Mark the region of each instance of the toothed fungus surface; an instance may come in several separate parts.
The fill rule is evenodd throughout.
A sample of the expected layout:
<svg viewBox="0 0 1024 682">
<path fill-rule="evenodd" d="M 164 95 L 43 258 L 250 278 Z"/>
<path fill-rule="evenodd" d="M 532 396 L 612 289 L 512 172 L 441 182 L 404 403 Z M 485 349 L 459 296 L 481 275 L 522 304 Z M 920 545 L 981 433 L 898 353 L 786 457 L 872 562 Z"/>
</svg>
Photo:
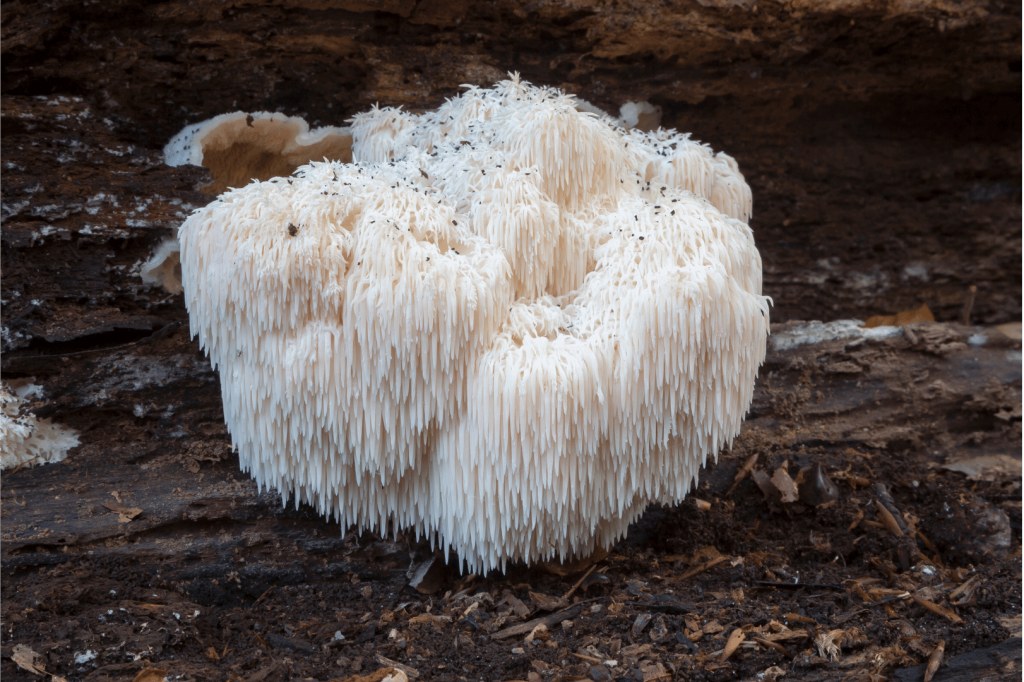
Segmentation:
<svg viewBox="0 0 1024 682">
<path fill-rule="evenodd" d="M 639 132 L 577 109 L 573 97 L 513 77 L 488 90 L 474 87 L 425 115 L 378 107 L 352 119 L 353 163 L 312 163 L 287 176 L 231 190 L 190 217 L 180 229 L 182 278 L 192 327 L 220 373 L 226 420 L 244 468 L 260 483 L 350 525 L 386 532 L 410 528 L 456 551 L 473 571 L 505 566 L 507 561 L 578 557 L 615 542 L 651 502 L 674 503 L 685 497 L 705 460 L 738 434 L 765 351 L 769 309 L 761 291 L 761 262 L 750 231 L 751 194 L 732 159 L 673 131 Z"/>
</svg>

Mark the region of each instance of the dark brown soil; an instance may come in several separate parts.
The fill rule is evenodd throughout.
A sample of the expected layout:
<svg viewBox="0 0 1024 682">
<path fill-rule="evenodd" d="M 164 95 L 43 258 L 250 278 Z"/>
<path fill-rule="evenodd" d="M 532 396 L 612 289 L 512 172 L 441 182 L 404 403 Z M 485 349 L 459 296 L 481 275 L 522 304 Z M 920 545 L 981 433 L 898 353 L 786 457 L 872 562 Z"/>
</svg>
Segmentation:
<svg viewBox="0 0 1024 682">
<path fill-rule="evenodd" d="M 71 680 L 132 679 L 147 667 L 176 680 L 348 679 L 399 664 L 419 680 L 771 680 L 836 680 L 907 679 L 943 641 L 946 660 L 974 651 L 975 670 L 1020 680 L 1020 657 L 1005 657 L 1021 627 L 1021 342 L 992 326 L 1021 320 L 1020 3 L 819 3 L 812 12 L 799 3 L 611 3 L 598 7 L 510 0 L 501 3 L 371 2 L 37 4 L 13 0 L 2 7 L 3 380 L 33 377 L 45 394 L 32 408 L 80 431 L 82 444 L 62 463 L 3 474 L 1 658 L 3 679 L 41 679 L 18 665 L 28 647 L 47 672 Z M 135 269 L 191 209 L 210 201 L 205 170 L 163 166 L 159 147 L 183 125 L 234 109 L 277 110 L 333 125 L 375 102 L 429 108 L 467 82 L 488 84 L 513 68 L 534 82 L 562 86 L 603 107 L 645 98 L 663 107 L 664 121 L 736 156 L 755 193 L 754 231 L 765 265 L 765 293 L 773 297 L 773 340 L 794 332 L 794 320 L 859 318 L 929 305 L 938 320 L 883 340 L 839 339 L 771 349 L 744 431 L 680 507 L 650 510 L 608 557 L 579 573 L 562 577 L 539 565 L 483 576 L 461 575 L 453 556 L 432 595 L 409 588 L 409 568 L 432 557 L 428 547 L 409 538 L 359 537 L 254 487 L 229 450 L 216 376 L 189 337 L 182 299 L 142 285 Z M 731 488 L 736 472 L 754 455 L 765 478 L 818 463 L 840 491 L 837 501 L 820 507 L 770 500 L 750 475 Z M 888 494 L 905 536 L 890 532 L 876 503 Z M 971 285 L 978 287 L 968 326 L 958 324 Z M 725 661 L 720 654 L 737 628 L 745 639 Z M 551 614 L 546 632 L 512 631 Z M 143 510 L 122 523 L 117 508 Z"/>
</svg>

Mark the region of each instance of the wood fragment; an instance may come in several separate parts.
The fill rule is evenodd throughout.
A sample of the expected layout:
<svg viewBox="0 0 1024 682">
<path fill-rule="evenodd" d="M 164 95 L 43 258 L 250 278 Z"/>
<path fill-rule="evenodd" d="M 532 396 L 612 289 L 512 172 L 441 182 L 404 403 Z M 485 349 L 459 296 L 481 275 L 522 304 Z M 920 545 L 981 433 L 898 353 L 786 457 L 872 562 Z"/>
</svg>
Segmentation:
<svg viewBox="0 0 1024 682">
<path fill-rule="evenodd" d="M 890 534 L 897 537 L 904 537 L 904 534 L 892 513 L 876 498 L 874 504 L 877 513 L 881 521 Z"/>
<path fill-rule="evenodd" d="M 863 521 L 864 517 L 864 513 L 862 509 L 857 509 L 853 520 L 849 526 L 846 532 L 851 532 Z"/>
<path fill-rule="evenodd" d="M 962 583 L 949 594 L 949 600 L 951 603 L 957 601 L 963 596 L 969 597 L 973 593 L 977 586 L 981 581 L 981 575 L 975 575 Z"/>
<path fill-rule="evenodd" d="M 944 639 L 940 641 L 931 654 L 928 661 L 923 678 L 923 682 L 931 682 L 934 676 L 941 664 L 944 656 L 944 648 L 945 644 Z"/>
<path fill-rule="evenodd" d="M 590 567 L 583 575 L 562 598 L 562 602 L 568 602 L 569 599 L 581 585 L 593 572 L 597 568 L 596 564 Z"/>
<path fill-rule="evenodd" d="M 257 599 L 252 605 L 252 609 L 253 608 L 260 604 L 269 594 L 274 588 L 274 586 L 271 586 L 260 595 Z"/>
<path fill-rule="evenodd" d="M 375 655 L 375 659 L 378 664 L 396 669 L 404 673 L 410 678 L 417 678 L 420 676 L 420 672 L 416 669 L 388 658 L 378 653 Z"/>
<path fill-rule="evenodd" d="M 749 457 L 741 468 L 737 472 L 734 478 L 734 482 L 725 495 L 727 497 L 731 495 L 736 488 L 750 473 L 757 462 L 760 453 L 756 453 Z"/>
<path fill-rule="evenodd" d="M 875 496 L 875 500 L 888 510 L 904 535 L 909 533 L 909 527 L 898 506 L 885 485 L 879 481 L 871 485 L 870 490 Z"/>
<path fill-rule="evenodd" d="M 583 611 L 585 604 L 595 600 L 588 600 L 579 602 L 571 607 L 558 612 L 523 623 L 517 624 L 493 634 L 492 639 L 498 640 L 521 635 L 527 634 L 532 631 L 538 626 L 542 624 L 549 627 L 558 623 L 564 620 L 571 619 Z"/>
<path fill-rule="evenodd" d="M 940 554 L 939 550 L 929 538 L 919 529 L 915 529 L 915 533 L 916 537 L 920 540 L 931 553 L 936 556 Z"/>
<path fill-rule="evenodd" d="M 726 645 L 719 660 L 720 663 L 724 663 L 737 649 L 744 640 L 745 635 L 741 628 L 736 628 L 730 635 Z"/>
<path fill-rule="evenodd" d="M 912 595 L 913 601 L 925 609 L 954 623 L 963 623 L 962 619 L 950 609 L 941 606 L 929 600 L 923 598 L 916 595 Z"/>
<path fill-rule="evenodd" d="M 791 652 L 784 646 L 781 643 L 769 640 L 762 637 L 752 637 L 752 641 L 774 650 L 782 654 L 788 658 L 792 658 Z"/>
<path fill-rule="evenodd" d="M 707 561 L 687 571 L 682 575 L 674 579 L 674 582 L 677 582 L 688 579 L 704 571 L 728 560 L 730 557 L 723 555 Z"/>
</svg>

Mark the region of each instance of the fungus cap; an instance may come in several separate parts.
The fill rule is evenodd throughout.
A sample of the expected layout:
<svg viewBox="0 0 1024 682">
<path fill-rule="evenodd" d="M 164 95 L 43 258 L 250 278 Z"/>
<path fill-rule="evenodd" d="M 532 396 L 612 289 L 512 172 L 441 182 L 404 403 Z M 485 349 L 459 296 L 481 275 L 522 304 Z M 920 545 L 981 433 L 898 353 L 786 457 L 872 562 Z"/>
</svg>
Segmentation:
<svg viewBox="0 0 1024 682">
<path fill-rule="evenodd" d="M 761 294 L 761 262 L 748 226 L 749 192 L 735 163 L 673 131 L 633 132 L 577 108 L 572 97 L 512 78 L 489 89 L 473 88 L 425 115 L 378 107 L 353 119 L 353 163 L 310 163 L 293 175 L 233 189 L 191 216 L 179 230 L 182 276 L 192 329 L 220 372 L 225 416 L 242 464 L 259 482 L 342 522 L 384 532 L 407 528 L 457 552 L 473 571 L 505 566 L 508 561 L 565 558 L 612 544 L 651 502 L 674 503 L 685 497 L 705 461 L 738 433 L 765 350 L 769 303 Z"/>
</svg>

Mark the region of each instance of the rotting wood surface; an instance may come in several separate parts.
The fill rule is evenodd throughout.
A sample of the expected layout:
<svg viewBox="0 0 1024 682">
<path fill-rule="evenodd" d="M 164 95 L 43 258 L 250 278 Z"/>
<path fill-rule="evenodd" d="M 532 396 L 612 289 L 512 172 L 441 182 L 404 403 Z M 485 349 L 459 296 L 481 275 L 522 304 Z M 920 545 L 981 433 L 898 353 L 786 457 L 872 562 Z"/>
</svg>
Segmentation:
<svg viewBox="0 0 1024 682">
<path fill-rule="evenodd" d="M 712 680 L 719 665 L 748 675 L 780 663 L 794 679 L 828 679 L 827 674 L 918 663 L 930 638 L 962 637 L 949 656 L 999 640 L 1011 625 L 1020 582 L 1020 421 L 999 417 L 1020 403 L 1020 343 L 993 329 L 934 324 L 909 328 L 919 343 L 912 345 L 905 331 L 883 340 L 838 339 L 770 351 L 748 421 L 736 443 L 702 479 L 695 496 L 710 501 L 710 512 L 686 503 L 675 509 L 652 509 L 600 567 L 606 580 L 582 589 L 564 619 L 530 613 L 521 619 L 501 600 L 508 589 L 532 604 L 529 592 L 558 595 L 576 581 L 515 567 L 507 574 L 467 580 L 450 568 L 442 590 L 428 598 L 406 587 L 409 560 L 430 557 L 425 544 L 355 536 L 305 510 L 288 510 L 239 471 L 221 422 L 217 381 L 183 328 L 117 351 L 18 360 L 18 366 L 42 375 L 48 412 L 81 429 L 83 444 L 64 462 L 4 475 L 3 508 L 4 622 L 12 628 L 4 641 L 46 648 L 53 670 L 111 680 L 142 668 L 119 653 L 102 653 L 93 665 L 74 666 L 75 651 L 97 651 L 106 637 L 118 636 L 130 653 L 201 680 L 239 664 L 251 673 L 275 664 L 321 680 L 374 665 L 375 655 L 440 674 L 449 667 L 513 679 L 525 658 L 570 674 L 590 674 L 592 648 L 628 667 L 687 666 Z M 924 560 L 949 579 L 974 580 L 980 587 L 955 624 L 916 606 L 906 590 L 922 591 L 937 602 L 947 594 L 918 570 L 900 568 L 900 538 L 889 536 L 870 506 L 868 483 L 882 482 L 942 556 L 917 543 Z M 760 455 L 756 468 L 772 471 L 790 461 L 790 472 L 817 461 L 842 491 L 836 503 L 821 510 L 792 505 L 773 511 L 749 477 L 727 496 L 735 474 L 751 454 Z M 984 495 L 1014 520 L 1013 538 L 1000 556 L 983 556 L 967 496 Z M 718 663 L 717 626 L 756 626 L 760 620 L 784 623 L 806 640 L 768 640 L 794 658 L 756 642 L 779 633 L 751 633 L 726 663 Z M 802 653 L 821 627 L 862 633 L 836 661 Z M 998 472 L 975 484 L 941 466 L 949 459 L 1016 461 L 1016 473 Z M 784 345 L 800 338 L 800 324 L 776 325 L 772 342 Z M 893 652 L 887 634 L 905 620 L 915 631 Z M 533 645 L 502 633 L 532 632 L 539 616 L 548 627 Z M 628 634 L 638 612 L 658 616 L 637 637 Z M 441 617 L 428 626 L 405 623 L 429 609 Z M 655 605 L 669 596 L 683 606 L 665 615 Z M 141 508 L 141 515 L 124 522 L 117 507 Z M 801 612 L 811 626 L 784 616 Z M 784 586 L 802 580 L 803 590 Z M 847 530 L 860 513 L 860 527 Z"/>
</svg>

